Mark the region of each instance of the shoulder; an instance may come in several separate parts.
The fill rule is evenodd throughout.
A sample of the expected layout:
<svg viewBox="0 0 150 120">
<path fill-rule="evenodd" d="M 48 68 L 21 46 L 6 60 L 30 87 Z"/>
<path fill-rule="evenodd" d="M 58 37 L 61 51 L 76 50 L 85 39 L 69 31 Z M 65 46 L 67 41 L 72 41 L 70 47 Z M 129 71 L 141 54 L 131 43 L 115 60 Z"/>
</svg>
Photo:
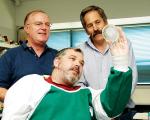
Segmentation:
<svg viewBox="0 0 150 120">
<path fill-rule="evenodd" d="M 54 57 L 57 53 L 59 51 L 50 47 L 48 47 L 48 51 L 49 53 L 54 55 Z"/>
<path fill-rule="evenodd" d="M 1 57 L 1 59 L 7 59 L 13 61 L 16 57 L 17 55 L 23 53 L 21 51 L 23 50 L 21 46 L 19 46 L 17 47 L 8 49 Z"/>
<path fill-rule="evenodd" d="M 50 51 L 53 52 L 57 53 L 59 51 L 53 48 L 50 48 L 49 46 Z"/>
<path fill-rule="evenodd" d="M 42 79 L 43 77 L 37 74 L 29 74 L 31 75 L 26 75 L 18 80 L 14 85 L 17 84 L 25 84 L 23 85 L 27 84 L 31 84 L 36 82 Z"/>
<path fill-rule="evenodd" d="M 76 47 L 79 48 L 84 52 L 89 49 L 89 47 L 87 43 L 87 41 L 83 43 Z"/>
<path fill-rule="evenodd" d="M 31 75 L 27 75 L 18 80 L 18 81 L 9 88 L 9 90 L 15 89 L 19 90 L 19 89 L 23 90 L 24 88 L 27 92 L 30 88 L 31 89 L 37 88 L 35 89 L 39 88 L 37 89 L 45 88 L 41 86 L 45 86 L 45 84 L 49 84 L 44 80 L 43 76 L 36 74 L 29 74 Z"/>
<path fill-rule="evenodd" d="M 85 42 L 81 43 L 81 44 L 77 46 L 77 48 L 81 48 L 81 49 L 86 47 L 86 42 Z"/>
<path fill-rule="evenodd" d="M 22 51 L 22 46 L 16 46 L 18 47 L 8 49 L 6 53 L 7 54 L 15 54 L 20 52 L 21 49 Z"/>
</svg>

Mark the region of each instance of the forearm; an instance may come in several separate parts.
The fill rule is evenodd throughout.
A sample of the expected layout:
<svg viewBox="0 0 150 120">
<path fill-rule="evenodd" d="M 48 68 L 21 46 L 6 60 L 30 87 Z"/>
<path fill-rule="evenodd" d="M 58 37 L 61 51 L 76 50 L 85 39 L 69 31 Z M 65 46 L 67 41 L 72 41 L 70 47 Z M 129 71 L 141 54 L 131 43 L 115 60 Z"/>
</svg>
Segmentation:
<svg viewBox="0 0 150 120">
<path fill-rule="evenodd" d="M 121 114 L 127 103 L 129 99 L 131 94 L 132 82 L 132 73 L 131 69 L 126 72 L 121 72 L 113 70 L 111 70 L 111 73 L 109 77 L 108 82 L 106 87 L 101 94 L 100 100 L 103 107 L 103 108 L 109 117 L 113 118 L 114 117 L 120 114 Z"/>
<path fill-rule="evenodd" d="M 0 101 L 2 101 L 3 103 L 7 90 L 6 88 L 0 88 Z"/>
</svg>

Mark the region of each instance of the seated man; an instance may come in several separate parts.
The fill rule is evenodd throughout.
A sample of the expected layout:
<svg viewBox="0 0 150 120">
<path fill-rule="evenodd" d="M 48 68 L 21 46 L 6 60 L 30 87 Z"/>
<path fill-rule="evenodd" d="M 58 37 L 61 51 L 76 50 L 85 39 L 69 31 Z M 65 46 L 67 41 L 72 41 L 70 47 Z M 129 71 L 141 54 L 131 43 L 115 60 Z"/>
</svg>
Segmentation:
<svg viewBox="0 0 150 120">
<path fill-rule="evenodd" d="M 132 85 L 132 72 L 130 68 L 128 68 L 128 50 L 126 41 L 115 42 L 111 47 L 111 52 L 113 59 L 114 66 L 111 70 L 108 80 L 108 82 L 105 89 L 101 90 L 95 90 L 91 88 L 78 86 L 75 84 L 79 79 L 83 70 L 84 61 L 83 58 L 83 54 L 81 50 L 77 48 L 67 48 L 59 51 L 54 60 L 54 68 L 51 76 L 45 77 L 35 74 L 25 76 L 18 81 L 8 90 L 4 103 L 4 108 L 2 118 L 2 120 L 53 120 L 90 120 L 94 119 L 101 120 L 108 120 L 113 118 L 121 114 L 125 107 L 130 97 Z"/>
</svg>

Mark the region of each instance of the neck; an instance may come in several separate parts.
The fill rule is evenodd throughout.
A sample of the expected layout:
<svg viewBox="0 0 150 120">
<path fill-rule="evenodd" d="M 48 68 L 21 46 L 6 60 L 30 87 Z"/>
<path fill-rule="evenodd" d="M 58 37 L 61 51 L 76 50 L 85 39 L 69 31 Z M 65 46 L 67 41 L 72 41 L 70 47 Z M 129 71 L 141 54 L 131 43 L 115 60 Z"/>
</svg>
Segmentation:
<svg viewBox="0 0 150 120">
<path fill-rule="evenodd" d="M 104 53 L 105 50 L 107 46 L 107 43 L 104 39 L 103 41 L 99 41 L 97 42 L 93 41 L 94 46 L 100 51 L 98 52 Z"/>
<path fill-rule="evenodd" d="M 64 85 L 68 87 L 73 87 L 72 83 L 71 85 L 69 81 L 68 83 L 68 81 L 64 76 L 64 74 L 61 69 L 60 71 L 58 68 L 54 68 L 53 73 L 52 71 L 52 75 L 51 78 L 52 76 L 52 81 L 58 84 Z"/>
<path fill-rule="evenodd" d="M 61 77 L 61 75 L 58 70 L 57 71 L 54 67 L 54 69 L 51 76 L 53 82 L 57 83 L 58 84 L 63 84 L 64 86 L 64 83 L 62 81 L 63 77 Z"/>
<path fill-rule="evenodd" d="M 40 56 L 43 52 L 45 48 L 45 44 L 36 44 L 29 41 L 28 42 L 27 46 L 28 44 L 28 46 L 33 48 L 33 49 L 37 55 L 37 56 L 41 57 Z"/>
</svg>

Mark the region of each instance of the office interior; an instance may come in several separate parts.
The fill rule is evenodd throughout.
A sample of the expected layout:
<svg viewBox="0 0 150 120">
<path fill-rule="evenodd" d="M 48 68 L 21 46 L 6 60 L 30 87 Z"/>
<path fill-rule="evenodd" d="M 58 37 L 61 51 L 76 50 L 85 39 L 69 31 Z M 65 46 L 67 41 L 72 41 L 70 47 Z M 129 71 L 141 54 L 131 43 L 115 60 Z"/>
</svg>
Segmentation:
<svg viewBox="0 0 150 120">
<path fill-rule="evenodd" d="M 132 96 L 133 99 L 139 112 L 150 112 L 150 51 L 150 11 L 150 0 L 92 0 L 0 0 L 0 13 L 1 17 L 0 22 L 0 36 L 6 36 L 9 43 L 5 44 L 2 42 L 0 42 L 0 52 L 2 53 L 3 51 L 13 47 L 16 47 L 19 40 L 25 40 L 26 36 L 23 30 L 23 23 L 25 15 L 30 11 L 36 9 L 41 9 L 47 12 L 50 17 L 52 24 L 51 32 L 50 37 L 47 43 L 50 47 L 52 46 L 56 49 L 61 49 L 65 47 L 74 47 L 87 40 L 87 36 L 82 27 L 79 16 L 82 9 L 89 5 L 95 5 L 99 6 L 103 8 L 108 18 L 109 23 L 116 25 L 121 26 L 131 41 L 133 46 L 133 50 L 135 54 L 138 70 L 139 77 L 137 86 Z"/>
</svg>

